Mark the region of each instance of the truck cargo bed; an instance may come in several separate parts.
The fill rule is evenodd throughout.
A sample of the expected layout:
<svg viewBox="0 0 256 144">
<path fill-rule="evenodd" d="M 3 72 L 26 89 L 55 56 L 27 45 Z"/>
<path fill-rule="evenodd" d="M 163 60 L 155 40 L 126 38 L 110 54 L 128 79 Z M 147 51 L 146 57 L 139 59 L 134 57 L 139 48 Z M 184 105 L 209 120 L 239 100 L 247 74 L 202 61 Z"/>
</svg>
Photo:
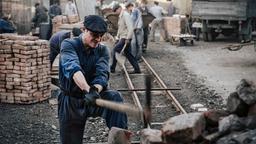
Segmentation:
<svg viewBox="0 0 256 144">
<path fill-rule="evenodd" d="M 231 1 L 226 1 L 222 2 L 218 1 L 193 1 L 192 6 L 192 15 L 194 16 L 198 16 L 202 19 L 209 20 L 231 20 L 229 21 L 236 20 L 246 20 L 247 16 L 247 1 L 235 1 L 237 2 Z"/>
</svg>

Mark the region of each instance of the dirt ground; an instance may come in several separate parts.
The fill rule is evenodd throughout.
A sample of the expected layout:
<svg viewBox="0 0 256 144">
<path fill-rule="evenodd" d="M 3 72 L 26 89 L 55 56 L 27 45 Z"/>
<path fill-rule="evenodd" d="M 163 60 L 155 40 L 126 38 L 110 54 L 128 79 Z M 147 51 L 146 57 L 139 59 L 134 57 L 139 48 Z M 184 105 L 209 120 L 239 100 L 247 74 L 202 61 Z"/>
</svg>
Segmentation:
<svg viewBox="0 0 256 144">
<path fill-rule="evenodd" d="M 182 88 L 182 90 L 173 92 L 173 93 L 181 103 L 185 107 L 187 111 L 193 111 L 190 107 L 191 104 L 200 103 L 209 109 L 218 109 L 223 108 L 223 100 L 225 100 L 230 92 L 234 91 L 235 87 L 239 82 L 243 78 L 256 81 L 256 53 L 252 47 L 246 47 L 239 51 L 231 52 L 220 48 L 226 44 L 235 43 L 231 41 L 225 42 L 225 39 L 221 39 L 216 42 L 207 43 L 203 42 L 196 42 L 195 46 L 181 47 L 172 46 L 168 43 L 162 42 L 149 43 L 148 51 L 143 55 L 149 62 L 164 81 L 168 87 L 174 87 L 178 86 Z M 56 87 L 53 87 L 51 102 L 49 104 L 49 100 L 40 103 L 29 105 L 13 105 L 0 103 L 0 144 L 32 144 L 36 143 L 45 144 L 49 144 L 60 143 L 59 136 L 59 131 L 57 115 L 57 105 L 53 103 L 56 98 Z M 104 120 L 100 118 L 89 119 L 87 123 L 84 138 L 84 143 L 99 142 L 106 142 L 108 129 L 106 128 Z M 125 85 L 116 82 L 116 81 L 123 82 L 120 78 L 120 74 L 111 74 L 110 86 L 113 88 L 121 88 Z M 133 124 L 130 124 L 131 129 Z"/>
<path fill-rule="evenodd" d="M 214 42 L 197 42 L 195 47 L 183 47 L 177 48 L 171 47 L 169 50 L 182 53 L 184 61 L 185 61 L 185 65 L 191 72 L 195 74 L 199 77 L 205 80 L 204 84 L 212 89 L 216 90 L 216 92 L 222 96 L 225 101 L 229 94 L 234 91 L 237 85 L 242 78 L 247 79 L 256 82 L 256 50 L 253 45 L 244 47 L 238 51 L 230 51 L 226 49 L 221 49 L 225 46 L 236 42 L 230 40 L 230 38 L 220 37 Z"/>
</svg>

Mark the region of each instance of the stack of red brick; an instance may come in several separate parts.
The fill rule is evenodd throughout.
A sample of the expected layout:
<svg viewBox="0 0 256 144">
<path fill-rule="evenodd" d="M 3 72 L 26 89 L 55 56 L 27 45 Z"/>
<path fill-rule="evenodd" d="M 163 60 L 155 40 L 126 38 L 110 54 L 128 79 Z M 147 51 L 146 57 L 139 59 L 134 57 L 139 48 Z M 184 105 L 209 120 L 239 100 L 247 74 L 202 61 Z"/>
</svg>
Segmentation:
<svg viewBox="0 0 256 144">
<path fill-rule="evenodd" d="M 166 31 L 166 32 L 169 38 L 172 35 L 176 35 L 183 34 L 185 31 L 185 23 L 186 25 L 185 17 L 179 16 L 175 16 L 177 17 L 164 17 L 163 20 L 163 26 Z"/>
<path fill-rule="evenodd" d="M 54 17 L 52 21 L 53 25 L 53 33 L 55 33 L 59 31 L 61 26 L 67 24 L 73 24 L 79 22 L 79 18 L 78 15 L 67 16 L 63 15 L 59 15 L 59 16 Z"/>
<path fill-rule="evenodd" d="M 59 32 L 59 27 L 63 24 L 67 24 L 68 22 L 67 16 L 60 15 L 55 17 L 54 17 L 52 21 L 53 27 L 53 31 L 51 32 L 56 33 L 58 30 Z"/>
<path fill-rule="evenodd" d="M 50 73 L 49 50 L 48 42 L 44 40 L 40 40 L 36 37 L 26 36 L 21 36 L 9 34 L 0 34 L 0 102 L 9 103 L 17 103 L 28 104 L 37 102 L 42 101 L 50 97 L 50 88 L 51 82 Z"/>
</svg>

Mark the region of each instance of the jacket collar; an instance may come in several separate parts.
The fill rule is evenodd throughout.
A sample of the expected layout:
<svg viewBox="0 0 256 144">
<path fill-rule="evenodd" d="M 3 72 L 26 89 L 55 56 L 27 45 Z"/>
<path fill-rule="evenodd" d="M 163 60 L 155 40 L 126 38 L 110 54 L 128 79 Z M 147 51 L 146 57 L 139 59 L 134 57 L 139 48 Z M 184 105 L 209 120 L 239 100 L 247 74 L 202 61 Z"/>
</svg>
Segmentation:
<svg viewBox="0 0 256 144">
<path fill-rule="evenodd" d="M 83 35 L 85 34 L 81 34 L 79 37 L 79 40 L 82 48 L 82 52 L 88 54 L 94 54 L 96 49 L 98 46 L 95 48 L 90 48 L 90 47 L 85 45 L 83 42 Z"/>
</svg>

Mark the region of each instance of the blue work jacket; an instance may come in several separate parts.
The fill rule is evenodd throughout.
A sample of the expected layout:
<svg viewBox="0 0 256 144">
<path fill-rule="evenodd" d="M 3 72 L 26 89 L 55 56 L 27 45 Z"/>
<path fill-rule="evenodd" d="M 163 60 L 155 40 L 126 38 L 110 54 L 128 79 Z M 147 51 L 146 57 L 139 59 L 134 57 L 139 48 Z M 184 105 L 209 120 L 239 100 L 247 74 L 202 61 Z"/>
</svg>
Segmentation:
<svg viewBox="0 0 256 144">
<path fill-rule="evenodd" d="M 109 75 L 109 51 L 107 47 L 99 44 L 96 48 L 85 48 L 85 46 L 82 41 L 82 33 L 80 36 L 72 39 L 65 39 L 61 45 L 60 55 L 59 68 L 59 77 L 61 89 L 67 94 L 65 95 L 74 95 L 80 97 L 83 93 L 80 88 L 76 85 L 73 79 L 73 76 L 77 71 L 81 71 L 84 75 L 86 80 L 89 85 L 99 84 L 99 85 L 103 86 L 103 89 L 107 87 L 108 83 Z"/>
<path fill-rule="evenodd" d="M 71 32 L 67 30 L 64 30 L 60 31 L 52 35 L 49 41 L 51 47 L 54 47 L 59 53 L 61 45 L 62 41 L 68 38 L 70 38 Z"/>
</svg>

